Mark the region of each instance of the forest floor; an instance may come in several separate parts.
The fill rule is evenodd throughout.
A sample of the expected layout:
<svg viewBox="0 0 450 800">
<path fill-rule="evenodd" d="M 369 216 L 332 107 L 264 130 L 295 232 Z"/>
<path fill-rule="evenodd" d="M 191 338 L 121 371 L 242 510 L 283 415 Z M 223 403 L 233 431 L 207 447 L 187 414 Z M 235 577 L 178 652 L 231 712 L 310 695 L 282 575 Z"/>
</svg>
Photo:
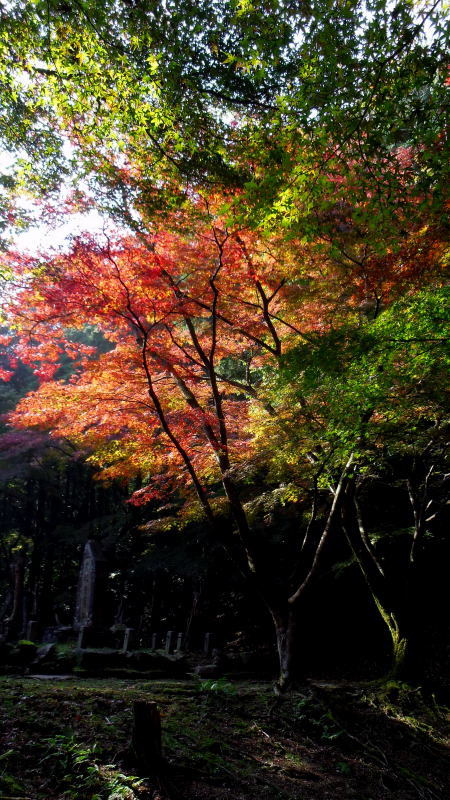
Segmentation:
<svg viewBox="0 0 450 800">
<path fill-rule="evenodd" d="M 0 682 L 0 797 L 4 800 L 162 800 L 285 800 L 297 798 L 303 800 L 445 800 L 449 788 L 448 713 L 431 699 L 425 703 L 419 690 L 403 684 L 372 685 L 313 682 L 276 703 L 269 683 L 252 682 L 206 681 L 150 681 L 51 679 L 1 677 Z M 164 754 L 168 765 L 163 778 L 141 778 L 130 754 L 133 700 L 155 700 L 161 712 Z"/>
</svg>

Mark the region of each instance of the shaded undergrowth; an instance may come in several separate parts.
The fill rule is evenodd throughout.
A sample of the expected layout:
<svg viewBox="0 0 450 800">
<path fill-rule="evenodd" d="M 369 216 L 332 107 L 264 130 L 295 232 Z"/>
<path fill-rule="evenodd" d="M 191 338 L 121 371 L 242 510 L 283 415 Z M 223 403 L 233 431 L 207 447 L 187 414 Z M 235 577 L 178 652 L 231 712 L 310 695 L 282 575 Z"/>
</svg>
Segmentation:
<svg viewBox="0 0 450 800">
<path fill-rule="evenodd" d="M 425 702 L 419 689 L 396 683 L 367 686 L 352 684 L 311 683 L 276 703 L 268 683 L 234 683 L 227 681 L 183 681 L 45 680 L 2 678 L 0 682 L 0 797 L 27 800 L 149 800 L 164 800 L 170 793 L 175 800 L 215 799 L 246 800 L 250 798 L 320 800 L 380 800 L 388 796 L 401 800 L 442 800 L 446 795 L 447 755 L 446 725 L 449 715 L 430 698 Z M 132 722 L 132 706 L 135 699 L 155 700 L 160 706 L 168 780 L 161 783 L 155 777 L 138 775 L 129 750 Z"/>
</svg>

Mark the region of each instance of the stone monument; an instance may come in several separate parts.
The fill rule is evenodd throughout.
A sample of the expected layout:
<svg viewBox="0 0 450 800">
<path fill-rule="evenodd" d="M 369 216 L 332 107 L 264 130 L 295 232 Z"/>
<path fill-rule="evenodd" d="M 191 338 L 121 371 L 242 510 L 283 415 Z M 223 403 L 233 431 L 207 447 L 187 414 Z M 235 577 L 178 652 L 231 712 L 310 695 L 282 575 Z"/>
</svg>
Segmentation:
<svg viewBox="0 0 450 800">
<path fill-rule="evenodd" d="M 84 628 L 92 628 L 104 624 L 104 607 L 103 599 L 105 591 L 106 561 L 99 543 L 93 540 L 88 540 L 85 546 L 79 576 L 74 622 L 74 629 L 78 631 Z"/>
</svg>

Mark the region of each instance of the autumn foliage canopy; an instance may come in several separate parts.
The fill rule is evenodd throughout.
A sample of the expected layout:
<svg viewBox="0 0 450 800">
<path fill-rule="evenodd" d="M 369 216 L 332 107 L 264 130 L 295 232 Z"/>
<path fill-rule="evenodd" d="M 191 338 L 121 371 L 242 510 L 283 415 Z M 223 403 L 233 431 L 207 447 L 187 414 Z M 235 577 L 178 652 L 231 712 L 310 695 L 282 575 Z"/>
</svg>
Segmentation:
<svg viewBox="0 0 450 800">
<path fill-rule="evenodd" d="M 236 2 L 158 3 L 99 0 L 72 5 L 36 1 L 15 6 L 3 21 L 1 78 L 5 96 L 4 142 L 16 156 L 16 167 L 5 179 L 7 223 L 25 224 L 28 211 L 20 205 L 21 191 L 35 197 L 35 215 L 47 221 L 94 208 L 103 214 L 104 231 L 74 238 L 65 248 L 32 256 L 10 246 L 2 252 L 3 316 L 1 376 L 7 382 L 19 363 L 31 366 L 41 382 L 7 418 L 15 428 L 49 430 L 56 441 L 69 440 L 96 468 L 99 479 L 129 484 L 132 504 L 148 504 L 153 514 L 167 502 L 176 510 L 170 524 L 220 519 L 239 534 L 243 556 L 274 619 L 286 683 L 291 669 L 283 654 L 294 622 L 291 611 L 315 570 L 328 535 L 342 525 L 396 645 L 403 638 L 391 595 L 378 587 L 385 577 L 361 520 L 357 493 L 386 473 L 406 482 L 415 525 L 410 563 L 425 532 L 431 475 L 441 488 L 447 424 L 448 317 L 445 99 L 448 86 L 444 20 L 437 4 L 333 3 Z M 270 558 L 258 552 L 251 505 L 268 494 L 282 504 L 312 505 L 302 541 L 284 549 L 298 566 L 273 586 Z"/>
</svg>

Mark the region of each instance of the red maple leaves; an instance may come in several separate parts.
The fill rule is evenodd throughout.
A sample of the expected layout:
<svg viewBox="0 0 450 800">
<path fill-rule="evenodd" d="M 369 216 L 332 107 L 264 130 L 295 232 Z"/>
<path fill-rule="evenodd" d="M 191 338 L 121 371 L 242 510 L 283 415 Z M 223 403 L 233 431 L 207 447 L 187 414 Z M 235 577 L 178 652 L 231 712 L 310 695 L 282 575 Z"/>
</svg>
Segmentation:
<svg viewBox="0 0 450 800">
<path fill-rule="evenodd" d="M 368 294 L 386 302 L 399 281 L 411 280 L 427 266 L 424 244 L 431 235 L 427 230 L 411 234 L 403 247 L 387 255 L 368 254 L 358 243 L 346 257 L 345 250 L 331 257 L 323 248 L 258 236 L 255 232 L 227 228 L 221 218 L 171 220 L 191 232 L 180 236 L 166 229 L 148 237 L 80 238 L 69 253 L 46 259 L 10 255 L 17 281 L 5 311 L 14 329 L 15 355 L 33 367 L 44 383 L 23 401 L 9 419 L 18 427 L 34 426 L 53 430 L 54 436 L 67 436 L 89 452 L 105 478 L 129 477 L 134 474 L 161 475 L 186 491 L 193 487 L 207 514 L 209 490 L 252 455 L 252 435 L 248 420 L 249 405 L 256 405 L 264 415 L 274 413 L 264 394 L 264 383 L 287 349 L 354 315 Z M 87 325 L 101 331 L 106 347 L 100 353 L 79 334 Z M 162 495 L 153 481 L 134 498 L 138 503 Z M 70 375 L 58 373 L 62 363 L 72 362 Z M 6 380 L 11 370 L 2 370 Z M 10 348 L 10 337 L 2 343 Z"/>
</svg>

